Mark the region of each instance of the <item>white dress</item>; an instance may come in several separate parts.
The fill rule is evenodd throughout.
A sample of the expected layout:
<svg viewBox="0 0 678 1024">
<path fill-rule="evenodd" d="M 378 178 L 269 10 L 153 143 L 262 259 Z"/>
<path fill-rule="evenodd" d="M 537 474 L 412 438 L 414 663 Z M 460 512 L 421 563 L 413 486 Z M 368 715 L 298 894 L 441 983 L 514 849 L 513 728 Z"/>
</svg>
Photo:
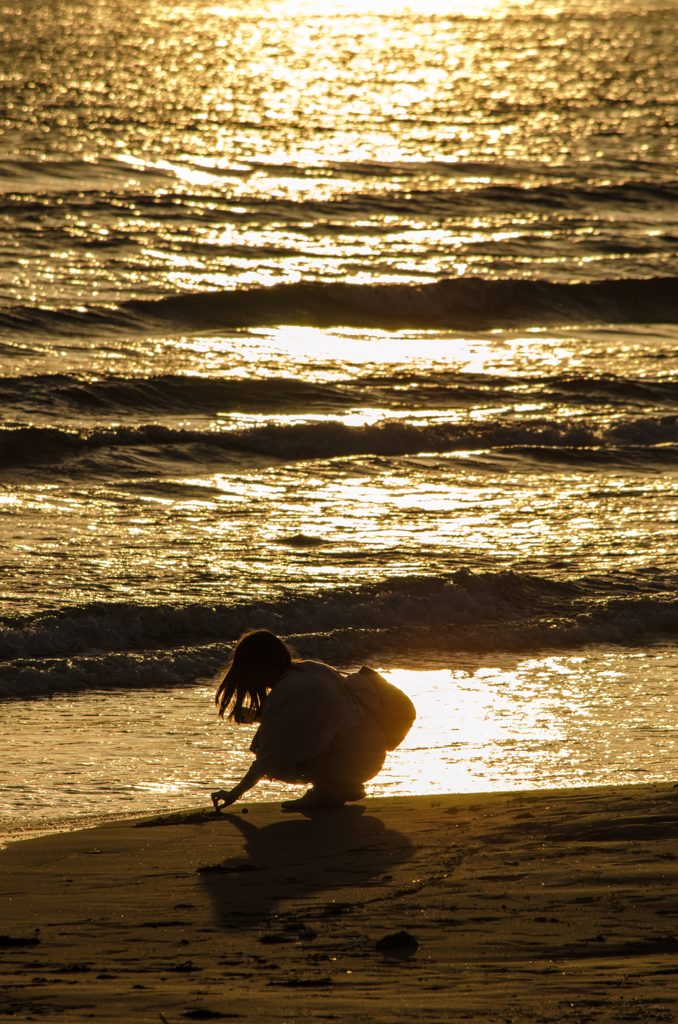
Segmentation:
<svg viewBox="0 0 678 1024">
<path fill-rule="evenodd" d="M 382 766 L 386 755 L 386 743 L 382 730 L 371 711 L 379 705 L 374 685 L 358 672 L 345 677 L 328 666 L 317 662 L 305 661 L 297 663 L 278 680 L 264 701 L 261 722 L 253 748 L 256 754 L 257 774 L 282 781 L 321 784 L 347 783 L 356 785 L 376 775 Z"/>
</svg>

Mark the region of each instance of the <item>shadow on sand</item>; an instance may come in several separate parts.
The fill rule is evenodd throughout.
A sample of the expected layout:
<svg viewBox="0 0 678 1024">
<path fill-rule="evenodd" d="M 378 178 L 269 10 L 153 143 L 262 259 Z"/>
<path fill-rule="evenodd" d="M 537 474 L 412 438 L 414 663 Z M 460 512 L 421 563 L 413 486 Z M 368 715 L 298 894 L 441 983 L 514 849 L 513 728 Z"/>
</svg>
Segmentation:
<svg viewBox="0 0 678 1024">
<path fill-rule="evenodd" d="M 238 830 L 245 841 L 244 856 L 226 858 L 221 864 L 206 865 L 198 870 L 213 903 L 217 919 L 226 927 L 250 926 L 283 914 L 283 904 L 294 900 L 294 912 L 288 908 L 285 913 L 305 916 L 310 919 L 338 915 L 369 898 L 371 888 L 377 891 L 391 881 L 390 870 L 411 858 L 415 849 L 407 838 L 358 806 L 310 810 L 302 816 L 287 817 L 259 826 L 238 814 L 221 814 L 225 824 Z"/>
</svg>

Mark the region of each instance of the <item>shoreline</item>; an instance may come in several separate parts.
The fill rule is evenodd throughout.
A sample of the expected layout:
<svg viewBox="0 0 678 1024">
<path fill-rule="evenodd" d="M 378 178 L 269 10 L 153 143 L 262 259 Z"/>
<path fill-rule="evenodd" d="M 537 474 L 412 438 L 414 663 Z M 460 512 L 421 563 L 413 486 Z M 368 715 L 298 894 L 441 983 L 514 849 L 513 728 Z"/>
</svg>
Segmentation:
<svg viewBox="0 0 678 1024">
<path fill-rule="evenodd" d="M 159 1021 L 233 1017 L 280 1024 L 308 1018 L 379 1022 L 415 1016 L 432 1022 L 477 1017 L 483 1020 L 677 1020 L 678 1008 L 678 784 L 644 783 L 627 786 L 374 798 L 347 807 L 286 814 L 275 804 L 241 802 L 218 816 L 207 808 L 131 818 L 9 843 L 0 853 L 0 960 L 4 974 L 0 1010 L 22 1021 L 57 1012 L 66 1020 Z M 378 945 L 386 936 L 402 933 L 399 946 Z"/>
<path fill-rule="evenodd" d="M 44 819 L 35 819 L 24 824 L 3 827 L 0 821 L 0 852 L 8 848 L 11 844 L 28 841 L 74 832 L 86 831 L 116 822 L 123 822 L 149 816 L 140 811 L 120 812 L 112 811 L 108 813 L 96 814 L 66 815 L 62 818 Z"/>
<path fill-rule="evenodd" d="M 7 815 L 0 819 L 0 853 L 14 843 L 74 832 L 87 831 L 115 823 L 134 822 L 150 818 L 170 818 L 198 816 L 211 813 L 211 802 L 206 798 L 200 804 L 150 809 L 113 810 L 97 813 L 65 814 L 61 817 L 21 819 Z M 502 797 L 509 799 L 522 795 L 526 796 L 585 791 L 610 790 L 643 786 L 673 786 L 672 780 L 654 777 L 643 782 L 624 781 L 604 783 L 594 781 L 589 785 L 568 786 L 524 787 L 482 790 L 462 790 L 454 794 L 454 798 L 487 800 Z M 303 793 L 304 785 L 293 787 L 286 783 L 284 792 L 274 799 L 266 796 L 256 799 L 256 788 L 234 805 L 237 814 L 242 807 L 279 808 L 282 801 Z M 367 797 L 354 806 L 366 806 L 368 802 L 388 802 L 405 799 L 438 801 L 452 799 L 452 794 L 436 792 L 417 794 L 383 792 L 369 793 L 369 784 Z"/>
</svg>

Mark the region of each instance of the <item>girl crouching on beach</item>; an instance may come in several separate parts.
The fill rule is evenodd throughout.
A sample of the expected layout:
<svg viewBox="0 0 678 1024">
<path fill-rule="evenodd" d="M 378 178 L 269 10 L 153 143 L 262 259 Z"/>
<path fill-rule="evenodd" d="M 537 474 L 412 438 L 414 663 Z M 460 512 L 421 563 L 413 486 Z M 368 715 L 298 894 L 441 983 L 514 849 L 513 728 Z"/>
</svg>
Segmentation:
<svg viewBox="0 0 678 1024">
<path fill-rule="evenodd" d="M 369 668 L 345 677 L 323 663 L 299 659 L 283 641 L 266 629 L 248 631 L 240 638 L 214 698 L 222 718 L 225 714 L 236 723 L 260 722 L 250 748 L 256 758 L 242 780 L 231 791 L 219 790 L 210 794 L 216 811 L 233 803 L 264 778 L 296 784 L 311 783 L 311 787 L 301 798 L 281 804 L 287 810 L 339 805 L 365 797 L 364 783 L 377 775 L 383 765 L 389 745 L 389 723 L 383 720 L 384 702 L 379 692 L 380 683 L 399 694 L 411 707 L 410 722 L 402 731 L 403 738 L 414 719 L 414 709 L 408 699 Z"/>
</svg>

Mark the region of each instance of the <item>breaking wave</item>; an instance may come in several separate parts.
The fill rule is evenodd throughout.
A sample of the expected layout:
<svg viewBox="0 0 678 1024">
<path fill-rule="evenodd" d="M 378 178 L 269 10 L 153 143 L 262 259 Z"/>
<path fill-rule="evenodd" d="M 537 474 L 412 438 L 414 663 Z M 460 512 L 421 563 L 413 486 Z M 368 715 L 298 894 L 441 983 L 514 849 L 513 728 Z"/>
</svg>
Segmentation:
<svg viewBox="0 0 678 1024">
<path fill-rule="evenodd" d="M 375 375 L 327 384 L 284 377 L 238 379 L 187 375 L 161 375 L 146 377 L 80 377 L 68 375 L 41 375 L 0 378 L 0 402 L 5 410 L 12 408 L 31 414 L 41 413 L 53 416 L 123 416 L 187 414 L 209 414 L 234 412 L 262 412 L 273 414 L 337 412 L 377 402 L 383 407 L 440 408 L 513 401 L 524 403 L 528 394 L 531 400 L 582 405 L 593 408 L 606 402 L 636 405 L 676 405 L 678 401 L 678 382 L 668 379 L 626 378 L 613 376 L 545 375 L 536 378 L 437 372 L 428 376 L 402 371 L 394 375 Z"/>
<path fill-rule="evenodd" d="M 465 277 L 445 278 L 429 284 L 368 284 L 308 281 L 236 290 L 177 294 L 157 300 L 129 300 L 116 308 L 54 309 L 39 307 L 13 307 L 0 312 L 0 330 L 77 334 L 109 330 L 163 331 L 168 329 L 190 331 L 285 325 L 324 327 L 342 326 L 391 329 L 444 329 L 467 330 L 594 323 L 678 322 L 678 277 L 589 281 L 569 284 L 543 280 L 493 280 Z"/>
<path fill-rule="evenodd" d="M 71 471 L 79 458 L 86 458 L 89 472 L 97 468 L 107 476 L 134 475 L 133 452 L 143 449 L 145 475 L 149 472 L 149 460 L 160 462 L 176 458 L 197 463 L 217 463 L 242 453 L 281 460 L 323 459 L 374 455 L 384 457 L 461 452 L 494 452 L 517 458 L 558 461 L 573 460 L 582 464 L 616 463 L 674 463 L 678 461 L 678 416 L 626 420 L 598 430 L 579 421 L 563 423 L 548 419 L 532 421 L 528 424 L 492 422 L 476 428 L 449 422 L 435 423 L 423 426 L 398 420 L 385 420 L 373 425 L 353 426 L 338 421 L 292 424 L 269 424 L 239 431 L 176 429 L 156 424 L 73 430 L 50 427 L 23 427 L 0 430 L 0 469 L 24 468 Z"/>
<path fill-rule="evenodd" d="M 146 687 L 187 684 L 213 674 L 226 659 L 233 643 L 246 628 L 264 625 L 290 640 L 302 656 L 323 659 L 346 668 L 366 660 L 383 664 L 393 658 L 437 658 L 440 664 L 456 651 L 527 651 L 579 647 L 594 643 L 621 644 L 646 642 L 678 633 L 678 601 L 675 597 L 675 580 L 646 581 L 644 594 L 638 579 L 559 581 L 514 572 L 475 574 L 465 569 L 445 577 L 396 577 L 360 591 L 331 591 L 311 597 L 235 607 L 221 606 L 151 607 L 101 604 L 4 622 L 0 628 L 0 695 L 22 697 L 57 691 L 107 687 Z"/>
<path fill-rule="evenodd" d="M 4 408 L 17 407 L 26 410 L 66 415 L 92 415 L 141 414 L 212 413 L 232 410 L 285 413 L 315 409 L 344 409 L 360 400 L 360 392 L 351 387 L 338 388 L 331 385 L 284 378 L 227 379 L 210 377 L 171 375 L 137 378 L 108 377 L 93 379 L 82 379 L 66 375 L 36 375 L 0 379 L 0 401 Z"/>
</svg>

